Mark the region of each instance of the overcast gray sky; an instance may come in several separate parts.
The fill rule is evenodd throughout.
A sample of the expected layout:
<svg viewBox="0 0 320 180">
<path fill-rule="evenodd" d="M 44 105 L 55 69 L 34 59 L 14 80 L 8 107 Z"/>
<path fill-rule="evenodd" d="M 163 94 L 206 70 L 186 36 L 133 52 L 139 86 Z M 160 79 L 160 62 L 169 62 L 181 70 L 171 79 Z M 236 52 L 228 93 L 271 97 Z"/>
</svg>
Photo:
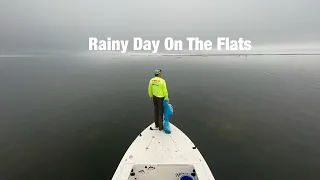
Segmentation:
<svg viewBox="0 0 320 180">
<path fill-rule="evenodd" d="M 214 43 L 218 36 L 227 36 L 233 38 L 243 37 L 252 41 L 253 46 L 267 45 L 316 43 L 320 42 L 320 0 L 314 0 L 211 0 L 116 0 L 112 1 L 107 0 L 2 0 L 0 7 L 0 54 L 21 53 L 67 51 L 88 51 L 88 37 L 93 36 L 103 38 L 110 36 L 114 38 L 127 39 L 131 40 L 132 36 L 138 36 L 151 39 L 162 39 L 168 36 L 179 38 L 184 38 L 188 36 L 197 36 L 204 39 L 211 39 Z"/>
</svg>

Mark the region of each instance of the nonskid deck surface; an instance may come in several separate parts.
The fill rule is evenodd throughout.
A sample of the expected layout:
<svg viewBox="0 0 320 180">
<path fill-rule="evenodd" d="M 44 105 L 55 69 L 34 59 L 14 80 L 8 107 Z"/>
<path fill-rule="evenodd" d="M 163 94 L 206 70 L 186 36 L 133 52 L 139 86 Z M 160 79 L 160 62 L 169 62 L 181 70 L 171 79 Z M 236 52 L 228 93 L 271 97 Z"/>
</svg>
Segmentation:
<svg viewBox="0 0 320 180">
<path fill-rule="evenodd" d="M 129 180 L 133 179 L 137 180 L 146 178 L 151 180 L 162 179 L 164 178 L 168 180 L 179 179 L 180 174 L 187 174 L 192 175 L 196 179 L 207 179 L 214 180 L 214 179 L 209 168 L 201 154 L 193 143 L 185 134 L 172 124 L 170 124 L 171 134 L 167 134 L 154 128 L 154 124 L 152 124 L 144 130 L 133 142 L 125 154 L 118 167 L 112 180 Z"/>
</svg>

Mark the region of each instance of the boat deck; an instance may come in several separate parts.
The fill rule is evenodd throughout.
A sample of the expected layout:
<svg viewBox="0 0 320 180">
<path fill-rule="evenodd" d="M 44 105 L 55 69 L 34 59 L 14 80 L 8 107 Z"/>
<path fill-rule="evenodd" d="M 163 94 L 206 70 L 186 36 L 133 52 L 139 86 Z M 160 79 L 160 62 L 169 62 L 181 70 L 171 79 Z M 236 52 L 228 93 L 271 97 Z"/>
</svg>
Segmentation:
<svg viewBox="0 0 320 180">
<path fill-rule="evenodd" d="M 154 128 L 154 124 L 149 125 L 142 133 L 138 135 L 125 154 L 116 172 L 113 180 L 130 180 L 132 179 L 137 180 L 146 178 L 151 180 L 162 179 L 171 180 L 179 178 L 180 175 L 184 174 L 188 174 L 193 176 L 195 180 L 198 179 L 203 180 L 206 179 L 214 180 L 210 170 L 200 152 L 190 139 L 180 130 L 170 123 L 171 134 L 167 134 Z M 123 170 L 130 171 L 125 173 Z M 202 175 L 201 179 L 198 177 Z"/>
</svg>

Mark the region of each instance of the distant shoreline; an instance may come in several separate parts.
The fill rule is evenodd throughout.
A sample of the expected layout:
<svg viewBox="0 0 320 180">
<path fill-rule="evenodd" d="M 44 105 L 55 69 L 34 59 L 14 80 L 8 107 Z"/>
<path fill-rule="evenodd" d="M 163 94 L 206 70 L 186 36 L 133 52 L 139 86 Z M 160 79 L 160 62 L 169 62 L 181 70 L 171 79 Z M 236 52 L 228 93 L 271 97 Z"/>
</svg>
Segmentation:
<svg viewBox="0 0 320 180">
<path fill-rule="evenodd" d="M 236 56 L 240 57 L 243 56 L 310 56 L 314 55 L 315 56 L 319 56 L 320 54 L 320 53 L 253 53 L 243 54 L 245 53 L 237 54 L 225 54 L 221 53 L 217 54 L 147 54 L 149 53 L 134 54 L 134 53 L 129 55 L 129 57 L 132 56 L 136 56 L 134 57 L 141 56 L 161 56 L 180 57 L 186 57 L 190 56 L 202 57 L 221 56 Z M 50 57 L 57 56 L 61 57 L 66 56 L 92 56 L 90 55 L 86 55 L 66 54 L 61 54 L 57 53 L 57 54 L 9 54 L 0 54 L 0 58 L 14 58 L 33 57 Z M 106 54 L 104 55 L 98 55 L 99 57 L 103 56 L 107 57 L 111 57 L 115 55 L 113 54 L 114 55 Z M 124 55 L 125 56 L 129 54 L 120 54 L 120 56 Z M 119 57 L 118 55 L 115 56 Z"/>
<path fill-rule="evenodd" d="M 254 53 L 252 54 L 172 54 L 156 55 L 159 56 L 204 56 L 202 57 L 211 56 L 250 56 L 260 56 L 277 55 L 309 55 L 320 55 L 320 53 Z M 149 55 L 145 55 L 148 56 L 156 56 L 151 54 Z M 142 56 L 140 55 L 131 55 L 134 56 Z"/>
</svg>

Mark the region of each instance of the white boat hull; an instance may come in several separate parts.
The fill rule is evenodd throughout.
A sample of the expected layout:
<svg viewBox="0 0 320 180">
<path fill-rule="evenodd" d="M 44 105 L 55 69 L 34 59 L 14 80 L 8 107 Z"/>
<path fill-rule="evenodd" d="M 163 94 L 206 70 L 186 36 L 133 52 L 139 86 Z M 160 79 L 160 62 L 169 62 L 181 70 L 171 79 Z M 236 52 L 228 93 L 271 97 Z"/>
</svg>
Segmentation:
<svg viewBox="0 0 320 180">
<path fill-rule="evenodd" d="M 151 124 L 136 138 L 126 152 L 117 168 L 112 180 L 180 180 L 182 176 L 188 176 L 192 179 L 197 180 L 214 180 L 214 178 L 209 167 L 196 146 L 193 143 L 184 133 L 172 124 L 170 124 L 171 134 L 167 134 L 154 128 L 154 124 Z"/>
</svg>

